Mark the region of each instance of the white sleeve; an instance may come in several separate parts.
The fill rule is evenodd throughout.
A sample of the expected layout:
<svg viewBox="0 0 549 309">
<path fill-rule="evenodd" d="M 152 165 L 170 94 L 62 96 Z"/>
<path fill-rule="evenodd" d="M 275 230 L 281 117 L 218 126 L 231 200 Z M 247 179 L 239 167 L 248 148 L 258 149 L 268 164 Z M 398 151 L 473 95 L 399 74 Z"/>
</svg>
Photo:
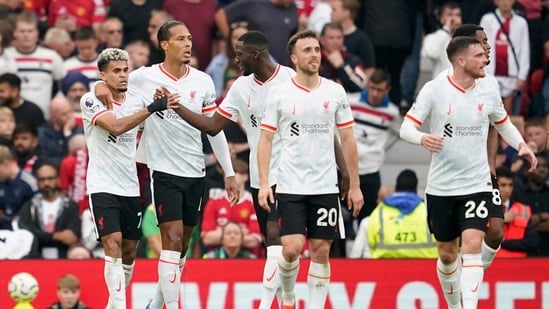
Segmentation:
<svg viewBox="0 0 549 309">
<path fill-rule="evenodd" d="M 506 143 L 517 151 L 520 144 L 525 142 L 522 136 L 518 130 L 511 122 L 508 118 L 503 123 L 495 125 L 495 127 Z"/>
<path fill-rule="evenodd" d="M 221 166 L 224 172 L 225 177 L 230 177 L 235 175 L 232 165 L 231 161 L 231 157 L 227 141 L 224 132 L 220 131 L 217 135 L 213 136 L 207 135 L 207 136 L 217 160 Z"/>
<path fill-rule="evenodd" d="M 426 134 L 423 132 L 419 131 L 417 126 L 411 121 L 407 119 L 404 119 L 400 129 L 400 138 L 410 143 L 420 145 L 421 143 L 421 138 Z"/>
</svg>

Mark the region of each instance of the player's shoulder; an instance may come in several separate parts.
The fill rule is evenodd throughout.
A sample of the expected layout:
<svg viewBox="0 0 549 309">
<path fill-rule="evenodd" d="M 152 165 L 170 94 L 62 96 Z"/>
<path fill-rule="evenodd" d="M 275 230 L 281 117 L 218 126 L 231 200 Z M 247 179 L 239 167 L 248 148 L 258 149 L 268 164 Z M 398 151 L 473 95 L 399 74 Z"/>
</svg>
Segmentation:
<svg viewBox="0 0 549 309">
<path fill-rule="evenodd" d="M 279 65 L 279 75 L 280 73 L 282 77 L 287 77 L 287 79 L 289 79 L 295 76 L 296 74 L 295 70 L 290 67 L 282 65 Z"/>
<path fill-rule="evenodd" d="M 248 75 L 242 75 L 236 78 L 233 83 L 230 89 L 236 87 L 236 89 L 239 89 L 247 87 L 253 83 L 254 76 L 252 75 L 254 74 L 250 74 Z"/>
<path fill-rule="evenodd" d="M 188 65 L 187 68 L 190 70 L 189 75 L 190 75 L 194 76 L 192 77 L 198 79 L 201 81 L 209 82 L 213 83 L 213 81 L 210 75 L 200 70 L 195 68 Z"/>
<path fill-rule="evenodd" d="M 319 87 L 322 87 L 322 90 L 331 94 L 340 94 L 342 93 L 346 95 L 346 93 L 344 87 L 340 84 L 332 80 L 322 77 L 321 78 L 321 83 Z"/>
<path fill-rule="evenodd" d="M 97 99 L 93 92 L 89 91 L 90 92 L 86 92 L 81 98 L 80 101 L 81 103 L 90 102 L 90 104 L 97 100 Z"/>
<path fill-rule="evenodd" d="M 98 107 L 98 106 L 103 105 L 99 99 L 97 98 L 93 92 L 87 92 L 81 97 L 80 102 L 81 108 L 83 112 L 87 110 L 91 111 L 93 113 L 97 111 Z"/>
<path fill-rule="evenodd" d="M 130 72 L 129 77 L 129 83 L 141 80 L 145 76 L 153 76 L 157 74 L 156 70 L 155 65 L 151 66 L 143 66 L 136 69 Z"/>
<path fill-rule="evenodd" d="M 494 76 L 489 74 L 486 74 L 485 77 L 481 78 L 477 80 L 479 86 L 486 88 L 489 88 L 500 91 L 499 90 L 499 84 Z"/>
</svg>

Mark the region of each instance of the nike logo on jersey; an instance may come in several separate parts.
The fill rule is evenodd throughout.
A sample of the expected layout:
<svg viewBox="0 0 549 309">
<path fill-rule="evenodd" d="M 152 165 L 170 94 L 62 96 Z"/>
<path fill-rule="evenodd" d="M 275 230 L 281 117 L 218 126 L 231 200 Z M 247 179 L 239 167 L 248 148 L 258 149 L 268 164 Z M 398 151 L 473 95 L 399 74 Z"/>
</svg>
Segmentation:
<svg viewBox="0 0 549 309">
<path fill-rule="evenodd" d="M 479 287 L 479 283 L 477 282 L 476 286 L 472 289 L 471 288 L 471 292 L 476 293 L 477 292 Z"/>
<path fill-rule="evenodd" d="M 295 115 L 296 113 L 296 108 L 294 103 L 293 108 L 291 114 L 291 115 Z"/>
<path fill-rule="evenodd" d="M 277 271 L 277 268 L 275 268 L 272 273 L 271 275 L 266 278 L 268 282 L 271 282 L 275 275 Z"/>
<path fill-rule="evenodd" d="M 118 287 L 119 288 L 115 289 L 116 292 L 120 292 L 121 290 L 121 280 L 119 280 Z"/>
<path fill-rule="evenodd" d="M 173 278 L 168 281 L 173 284 L 174 282 L 175 284 L 176 278 L 176 271 L 174 271 Z"/>
<path fill-rule="evenodd" d="M 450 105 L 449 104 L 448 109 L 446 113 L 448 116 L 450 115 L 452 110 L 452 106 Z"/>
<path fill-rule="evenodd" d="M 0 237 L 0 242 L 5 243 L 6 243 L 7 238 L 5 237 L 1 238 Z"/>
<path fill-rule="evenodd" d="M 450 295 L 454 294 L 454 290 L 453 285 L 450 286 L 450 291 L 446 293 Z"/>
</svg>

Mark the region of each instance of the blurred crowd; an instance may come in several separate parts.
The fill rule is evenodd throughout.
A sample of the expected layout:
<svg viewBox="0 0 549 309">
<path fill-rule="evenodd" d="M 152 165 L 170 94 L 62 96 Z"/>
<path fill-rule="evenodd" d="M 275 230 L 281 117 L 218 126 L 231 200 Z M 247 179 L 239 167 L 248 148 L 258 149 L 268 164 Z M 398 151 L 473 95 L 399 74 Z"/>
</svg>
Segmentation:
<svg viewBox="0 0 549 309">
<path fill-rule="evenodd" d="M 360 162 L 361 188 L 365 197 L 365 207 L 357 219 L 344 211 L 347 239 L 336 242 L 332 251 L 333 257 L 408 257 L 377 252 L 379 228 L 369 214 L 385 205 L 395 205 L 393 184 L 381 184 L 379 175 L 385 151 L 396 139 L 402 113 L 412 105 L 423 74 L 435 76 L 449 66 L 445 50 L 453 32 L 463 24 L 472 23 L 483 27 L 491 47 L 489 73 L 497 78 L 505 108 L 539 157 L 536 172 L 526 174 L 527 164 L 509 147 L 501 142 L 497 158 L 499 180 L 509 180 L 501 194 L 506 210 L 506 227 L 522 225 L 521 245 L 502 243 L 503 248 L 523 256 L 549 256 L 549 151 L 547 147 L 549 117 L 549 0 L 463 0 L 455 2 L 436 0 L 146 0 L 0 0 L 0 249 L 0 258 L 40 257 L 45 259 L 68 258 L 101 258 L 104 252 L 96 238 L 86 192 L 87 152 L 80 111 L 80 99 L 100 77 L 95 59 L 104 48 L 123 48 L 129 52 L 131 70 L 164 60 L 156 38 L 158 29 L 166 21 L 175 19 L 185 22 L 193 36 L 193 65 L 211 75 L 220 103 L 235 79 L 243 73 L 234 60 L 234 47 L 239 36 L 250 30 L 261 30 L 269 39 L 269 52 L 273 62 L 289 65 L 286 42 L 297 30 L 312 29 L 319 34 L 322 52 L 321 76 L 340 82 L 347 92 L 357 124 L 355 128 Z M 223 190 L 223 179 L 207 140 L 203 138 L 207 179 L 201 223 L 194 231 L 189 258 L 256 258 L 266 254 L 248 186 L 248 148 L 244 128 L 231 122 L 225 129 L 242 195 L 238 204 L 231 208 Z M 143 211 L 141 257 L 157 258 L 160 251 L 160 236 L 150 198 L 149 173 L 146 166 L 138 165 Z M 402 188 L 397 178 L 396 190 L 417 193 L 417 177 L 409 171 L 404 174 L 410 182 Z M 413 206 L 423 205 L 421 199 L 410 196 Z M 432 251 L 426 250 L 422 257 L 430 258 Z M 423 241 L 433 246 L 428 234 Z"/>
</svg>

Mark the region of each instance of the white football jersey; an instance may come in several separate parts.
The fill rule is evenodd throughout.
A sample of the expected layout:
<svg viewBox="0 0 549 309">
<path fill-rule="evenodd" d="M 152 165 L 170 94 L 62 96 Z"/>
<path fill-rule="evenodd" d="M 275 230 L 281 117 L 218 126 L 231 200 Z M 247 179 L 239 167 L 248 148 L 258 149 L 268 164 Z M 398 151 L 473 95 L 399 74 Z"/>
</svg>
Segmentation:
<svg viewBox="0 0 549 309">
<path fill-rule="evenodd" d="M 436 195 L 448 196 L 457 195 L 465 195 L 480 192 L 491 192 L 492 188 L 487 157 L 487 134 L 490 123 L 502 124 L 509 119 L 502 102 L 499 93 L 493 86 L 489 79 L 477 79 L 473 89 L 465 90 L 451 80 L 449 75 L 439 75 L 436 79 L 424 85 L 412 107 L 405 117 L 419 126 L 428 118 L 431 133 L 444 136 L 444 144 L 441 151 L 433 154 L 425 193 Z"/>
<path fill-rule="evenodd" d="M 205 167 L 201 136 L 201 131 L 193 127 L 185 121 L 174 111 L 170 109 L 153 114 L 147 118 L 139 146 L 137 160 L 146 163 L 151 170 L 158 171 L 182 177 L 203 177 L 205 173 Z M 210 114 L 216 110 L 215 98 L 216 99 L 214 84 L 210 76 L 194 68 L 187 66 L 186 74 L 178 79 L 166 71 L 160 63 L 149 67 L 143 67 L 130 73 L 128 85 L 128 101 L 142 108 L 152 103 L 154 94 L 156 89 L 163 86 L 172 93 L 178 92 L 181 97 L 180 104 L 197 113 Z"/>
<path fill-rule="evenodd" d="M 25 99 L 37 104 L 42 110 L 47 119 L 49 116 L 50 108 L 50 103 L 52 96 L 52 92 L 53 82 L 61 80 L 65 75 L 62 58 L 53 50 L 44 47 L 38 46 L 32 53 L 21 53 L 14 47 L 9 47 L 5 49 L 5 53 L 15 61 L 17 68 L 17 74 L 21 79 L 21 96 Z"/>
<path fill-rule="evenodd" d="M 126 196 L 130 197 L 139 196 L 139 186 L 135 161 L 136 141 L 138 126 L 120 135 L 116 136 L 112 134 L 100 126 L 95 124 L 96 120 L 106 113 L 114 113 L 117 119 L 128 116 L 135 112 L 127 103 L 121 104 L 115 103 L 112 111 L 106 109 L 103 103 L 97 99 L 93 93 L 89 92 L 82 97 L 80 102 L 87 146 L 89 154 L 89 159 L 86 182 L 88 194 L 97 193 L 108 193 L 121 196 Z"/>
<path fill-rule="evenodd" d="M 249 162 L 250 178 L 250 185 L 254 188 L 259 188 L 259 178 L 257 162 L 257 146 L 260 134 L 260 125 L 263 118 L 268 91 L 274 86 L 284 81 L 290 80 L 295 74 L 294 70 L 285 66 L 277 65 L 275 71 L 271 77 L 264 82 L 257 80 L 253 74 L 239 77 L 233 84 L 217 110 L 219 114 L 235 122 L 240 118 L 246 130 L 248 143 L 250 148 L 250 158 Z M 276 184 L 280 146 L 278 134 L 273 141 L 273 148 L 270 166 L 269 183 L 272 185 Z"/>
<path fill-rule="evenodd" d="M 261 129 L 274 132 L 280 135 L 281 145 L 277 186 L 277 193 L 308 195 L 329 194 L 339 193 L 337 174 L 337 169 L 334 151 L 334 139 L 336 126 L 341 129 L 355 124 L 345 91 L 341 85 L 324 78 L 319 78 L 319 84 L 311 90 L 300 85 L 293 79 L 283 82 L 273 87 L 268 93 L 264 119 L 261 123 Z"/>
<path fill-rule="evenodd" d="M 385 154 L 385 150 L 391 137 L 397 137 L 400 127 L 402 119 L 398 107 L 387 99 L 377 106 L 367 103 L 367 96 L 366 92 L 362 92 L 357 95 L 355 94 L 348 95 L 348 97 L 355 122 L 353 129 L 357 145 L 358 158 L 359 164 L 359 174 L 362 175 L 379 172 L 384 162 Z"/>
<path fill-rule="evenodd" d="M 78 71 L 87 77 L 90 81 L 90 88 L 91 84 L 100 79 L 99 72 L 96 59 L 90 62 L 86 62 L 81 60 L 76 56 L 74 56 L 69 58 L 64 61 L 64 67 L 67 73 L 74 71 Z"/>
</svg>

